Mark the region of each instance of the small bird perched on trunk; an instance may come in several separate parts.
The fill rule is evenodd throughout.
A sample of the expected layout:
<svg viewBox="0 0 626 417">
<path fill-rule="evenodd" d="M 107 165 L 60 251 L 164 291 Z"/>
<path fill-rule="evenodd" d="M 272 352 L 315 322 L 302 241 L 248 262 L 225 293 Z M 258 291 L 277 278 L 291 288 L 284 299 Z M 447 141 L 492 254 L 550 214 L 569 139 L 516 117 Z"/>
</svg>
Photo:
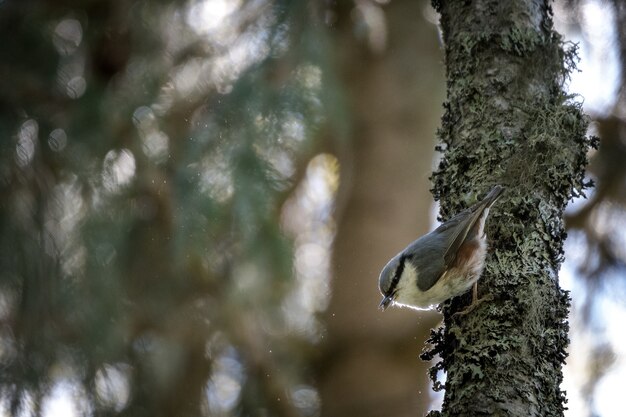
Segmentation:
<svg viewBox="0 0 626 417">
<path fill-rule="evenodd" d="M 414 241 L 386 264 L 379 277 L 379 289 L 384 297 L 379 306 L 383 311 L 391 304 L 418 309 L 427 309 L 457 295 L 462 294 L 474 285 L 473 298 L 471 308 L 475 305 L 477 297 L 477 288 L 476 283 L 483 271 L 487 250 L 487 241 L 484 228 L 489 210 L 504 190 L 501 186 L 495 185 L 484 199 L 445 222 L 436 229 Z"/>
</svg>

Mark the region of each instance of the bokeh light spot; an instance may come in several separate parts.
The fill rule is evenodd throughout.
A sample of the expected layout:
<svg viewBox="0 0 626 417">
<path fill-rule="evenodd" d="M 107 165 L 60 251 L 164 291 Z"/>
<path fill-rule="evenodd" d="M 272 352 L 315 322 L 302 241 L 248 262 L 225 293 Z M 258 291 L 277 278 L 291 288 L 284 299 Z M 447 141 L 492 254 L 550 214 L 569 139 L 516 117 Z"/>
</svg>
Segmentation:
<svg viewBox="0 0 626 417">
<path fill-rule="evenodd" d="M 51 150 L 58 152 L 62 151 L 66 147 L 67 143 L 67 136 L 64 130 L 59 128 L 52 131 L 48 138 L 48 144 Z"/>
<path fill-rule="evenodd" d="M 112 150 L 107 153 L 104 159 L 102 174 L 102 181 L 104 188 L 108 191 L 113 192 L 117 191 L 122 187 L 128 185 L 134 177 L 136 168 L 135 159 L 131 151 L 127 149 L 122 149 L 120 150 Z"/>
<path fill-rule="evenodd" d="M 118 412 L 124 409 L 128 402 L 130 394 L 130 367 L 125 364 L 116 364 L 110 365 L 108 364 L 97 371 L 95 378 L 95 385 L 98 398 L 101 403 L 106 407 L 114 410 Z"/>
<path fill-rule="evenodd" d="M 69 18 L 70 19 L 65 19 L 58 23 L 54 31 L 53 39 L 53 43 L 58 53 L 63 56 L 72 55 L 81 43 L 83 34 L 82 27 L 79 21 L 75 19 Z"/>
<path fill-rule="evenodd" d="M 17 135 L 16 158 L 17 165 L 23 168 L 31 162 L 34 156 L 37 136 L 38 136 L 38 124 L 34 119 L 29 119 L 22 124 Z"/>
</svg>

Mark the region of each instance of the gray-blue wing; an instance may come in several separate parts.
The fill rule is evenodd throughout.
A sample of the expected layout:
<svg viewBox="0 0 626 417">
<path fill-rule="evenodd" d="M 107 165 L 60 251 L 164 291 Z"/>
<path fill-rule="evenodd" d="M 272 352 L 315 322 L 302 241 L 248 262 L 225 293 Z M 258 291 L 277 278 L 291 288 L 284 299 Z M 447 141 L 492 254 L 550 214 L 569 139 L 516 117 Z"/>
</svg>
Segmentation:
<svg viewBox="0 0 626 417">
<path fill-rule="evenodd" d="M 430 289 L 442 276 L 446 270 L 455 262 L 457 252 L 467 236 L 468 232 L 478 219 L 484 207 L 477 210 L 473 207 L 460 213 L 441 225 L 432 232 L 422 237 L 409 245 L 407 252 L 411 257 L 419 272 L 418 281 L 418 288 L 423 291 Z"/>
<path fill-rule="evenodd" d="M 407 260 L 414 264 L 418 273 L 417 286 L 422 291 L 426 291 L 432 287 L 439 279 L 447 269 L 445 263 L 443 255 L 448 245 L 443 235 L 432 232 L 411 243 L 406 251 L 408 259 Z"/>
<path fill-rule="evenodd" d="M 433 233 L 439 233 L 446 243 L 446 248 L 444 251 L 444 262 L 447 268 L 455 262 L 457 252 L 467 236 L 469 231 L 471 228 L 479 218 L 482 210 L 471 211 L 473 209 L 467 209 L 458 214 L 435 230 Z"/>
<path fill-rule="evenodd" d="M 446 270 L 450 268 L 456 259 L 459 249 L 467 237 L 469 232 L 482 215 L 485 209 L 493 204 L 504 190 L 501 186 L 495 185 L 484 199 L 473 206 L 461 212 L 441 225 L 432 232 L 415 241 L 407 248 L 407 252 L 411 257 L 419 272 L 418 281 L 418 288 L 423 291 L 430 289 L 442 276 Z"/>
<path fill-rule="evenodd" d="M 496 185 L 490 191 L 482 200 L 471 207 L 461 212 L 434 231 L 446 235 L 446 239 L 448 243 L 444 256 L 444 260 L 446 267 L 450 267 L 454 263 L 458 251 L 472 229 L 482 216 L 485 209 L 492 206 L 504 190 L 503 186 Z"/>
</svg>

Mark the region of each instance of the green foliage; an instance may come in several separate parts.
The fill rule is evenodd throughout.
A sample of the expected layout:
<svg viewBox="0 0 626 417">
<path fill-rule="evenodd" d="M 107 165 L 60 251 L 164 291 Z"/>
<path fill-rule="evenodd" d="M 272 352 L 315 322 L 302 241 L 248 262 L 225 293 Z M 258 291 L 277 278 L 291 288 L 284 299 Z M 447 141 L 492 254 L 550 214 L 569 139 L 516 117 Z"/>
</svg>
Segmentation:
<svg viewBox="0 0 626 417">
<path fill-rule="evenodd" d="M 194 24 L 201 2 L 71 2 L 1 2 L 0 31 L 7 41 L 0 52 L 3 75 L 0 85 L 0 244 L 1 362 L 0 389 L 12 415 L 25 408 L 38 413 L 43 400 L 59 382 L 69 382 L 86 404 L 81 412 L 98 415 L 288 415 L 295 406 L 284 397 L 287 388 L 307 381 L 298 365 L 301 345 L 310 342 L 286 327 L 284 297 L 293 286 L 291 243 L 279 226 L 280 205 L 293 184 L 293 178 L 312 149 L 314 135 L 323 124 L 340 125 L 325 112 L 335 106 L 336 91 L 322 77 L 326 62 L 324 33 L 298 2 L 230 3 L 239 8 L 223 18 L 229 23 L 208 28 Z M 128 387 L 112 391 L 112 383 Z"/>
</svg>

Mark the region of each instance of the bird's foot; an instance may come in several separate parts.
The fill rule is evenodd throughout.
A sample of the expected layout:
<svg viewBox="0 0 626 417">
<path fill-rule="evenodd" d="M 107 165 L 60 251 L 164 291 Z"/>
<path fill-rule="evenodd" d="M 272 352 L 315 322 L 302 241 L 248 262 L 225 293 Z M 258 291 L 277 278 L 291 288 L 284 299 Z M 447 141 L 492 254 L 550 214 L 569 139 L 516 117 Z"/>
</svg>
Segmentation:
<svg viewBox="0 0 626 417">
<path fill-rule="evenodd" d="M 486 301 L 490 301 L 494 300 L 494 296 L 492 294 L 488 294 L 483 297 L 479 299 L 474 298 L 471 304 L 464 309 L 453 314 L 452 317 L 457 317 L 464 316 L 468 314 L 474 310 L 479 305 Z"/>
</svg>

